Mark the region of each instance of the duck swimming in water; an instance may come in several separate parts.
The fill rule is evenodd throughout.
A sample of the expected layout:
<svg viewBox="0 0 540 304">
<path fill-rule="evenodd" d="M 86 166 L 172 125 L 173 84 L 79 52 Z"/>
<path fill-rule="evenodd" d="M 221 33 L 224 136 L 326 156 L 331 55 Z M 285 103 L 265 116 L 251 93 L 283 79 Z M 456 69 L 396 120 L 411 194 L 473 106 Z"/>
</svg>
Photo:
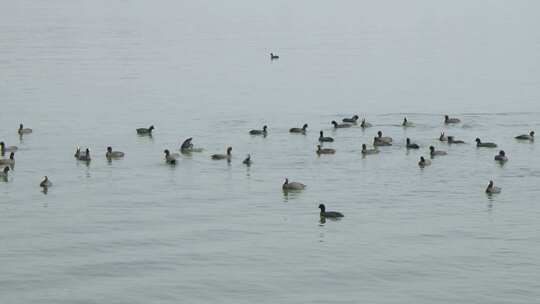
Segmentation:
<svg viewBox="0 0 540 304">
<path fill-rule="evenodd" d="M 359 118 L 359 116 L 357 115 L 355 115 L 350 118 L 344 118 L 343 117 L 342 122 L 347 123 L 351 123 L 356 124 Z"/>
<path fill-rule="evenodd" d="M 352 126 L 352 125 L 348 123 L 338 124 L 335 120 L 330 123 L 334 126 L 335 129 L 342 128 L 348 128 Z"/>
<path fill-rule="evenodd" d="M 367 120 L 363 119 L 362 120 L 361 125 L 360 123 L 361 128 L 366 129 L 364 128 L 369 128 L 373 126 L 371 123 L 365 121 Z"/>
<path fill-rule="evenodd" d="M 408 121 L 406 117 L 405 116 L 401 125 L 404 127 L 412 127 L 414 124 L 412 122 Z"/>
<path fill-rule="evenodd" d="M 9 165 L 13 166 L 15 163 L 15 161 L 14 157 L 15 153 L 13 152 L 11 152 L 9 158 L 7 159 L 0 159 L 0 165 Z"/>
<path fill-rule="evenodd" d="M 378 131 L 377 133 L 377 137 L 376 137 L 378 141 L 382 141 L 385 142 L 390 143 L 394 140 L 390 137 L 385 137 L 381 136 L 383 135 L 382 131 Z"/>
<path fill-rule="evenodd" d="M 319 142 L 332 142 L 335 140 L 331 137 L 324 137 L 323 132 L 324 131 L 320 131 Z"/>
<path fill-rule="evenodd" d="M 232 156 L 232 147 L 228 147 L 227 150 L 226 154 L 214 154 L 210 157 L 214 160 L 222 160 L 227 159 L 225 160 L 230 160 Z"/>
<path fill-rule="evenodd" d="M 461 120 L 457 118 L 451 118 L 447 115 L 445 115 L 445 118 L 444 123 L 447 124 L 456 124 L 461 122 Z"/>
<path fill-rule="evenodd" d="M 267 134 L 267 127 L 265 124 L 262 129 L 263 130 L 250 130 L 249 133 L 251 135 L 261 135 L 266 136 Z"/>
<path fill-rule="evenodd" d="M 406 148 L 409 149 L 418 149 L 420 148 L 418 144 L 414 143 L 411 142 L 410 138 L 406 138 Z"/>
<path fill-rule="evenodd" d="M 431 165 L 431 160 L 426 160 L 422 155 L 418 164 L 418 165 L 423 168 L 424 167 Z"/>
<path fill-rule="evenodd" d="M 429 147 L 430 152 L 430 156 L 433 158 L 435 156 L 442 156 L 447 155 L 447 153 L 446 151 L 438 150 L 434 150 L 436 149 L 432 146 Z"/>
<path fill-rule="evenodd" d="M 4 142 L 0 142 L 0 152 L 3 156 L 4 153 L 15 152 L 19 149 L 18 148 L 17 146 L 6 146 Z"/>
<path fill-rule="evenodd" d="M 89 162 L 91 159 L 90 152 L 88 148 L 84 151 L 86 152 L 80 152 L 80 151 L 79 147 L 78 149 L 75 155 L 76 155 L 76 158 L 80 161 L 85 161 Z"/>
<path fill-rule="evenodd" d="M 492 181 L 490 181 L 485 191 L 488 194 L 496 194 L 501 192 L 501 188 L 497 187 L 494 186 L 494 182 Z"/>
<path fill-rule="evenodd" d="M 154 127 L 152 124 L 150 127 L 146 128 L 137 128 L 136 130 L 137 134 L 142 135 L 151 135 L 154 128 Z"/>
<path fill-rule="evenodd" d="M 242 163 L 248 166 L 250 166 L 252 162 L 251 159 L 251 155 L 249 154 L 248 153 L 245 159 L 244 159 Z"/>
<path fill-rule="evenodd" d="M 379 147 L 382 146 L 391 146 L 393 145 L 389 142 L 383 141 L 378 138 L 379 137 L 374 137 L 373 146 Z"/>
<path fill-rule="evenodd" d="M 23 124 L 20 124 L 18 131 L 18 134 L 22 135 L 24 134 L 28 134 L 32 133 L 32 129 L 28 128 L 24 128 Z"/>
<path fill-rule="evenodd" d="M 323 148 L 319 145 L 317 145 L 317 149 L 316 152 L 318 155 L 325 154 L 335 154 L 336 150 L 335 149 L 327 148 Z"/>
<path fill-rule="evenodd" d="M 476 138 L 477 147 L 495 148 L 498 146 L 494 143 L 490 142 L 481 142 L 480 138 Z"/>
<path fill-rule="evenodd" d="M 531 130 L 529 134 L 523 134 L 515 137 L 515 139 L 522 140 L 528 140 L 533 141 L 534 139 L 535 132 Z"/>
<path fill-rule="evenodd" d="M 165 158 L 165 162 L 168 164 L 175 165 L 177 162 L 177 158 L 179 158 L 179 154 L 177 153 L 169 153 L 171 152 L 167 149 L 164 150 Z"/>
<path fill-rule="evenodd" d="M 377 149 L 376 148 L 372 149 L 367 149 L 367 145 L 366 144 L 362 144 L 362 149 L 361 153 L 364 155 L 378 154 L 380 151 Z"/>
<path fill-rule="evenodd" d="M 304 124 L 302 128 L 292 128 L 288 131 L 291 133 L 297 133 L 306 134 L 307 128 L 308 128 L 308 124 L 306 124 L 308 123 Z"/>
<path fill-rule="evenodd" d="M 282 185 L 282 189 L 285 190 L 301 190 L 305 189 L 306 185 L 303 184 L 298 182 L 289 182 L 288 178 L 286 178 L 284 184 Z"/>
<path fill-rule="evenodd" d="M 508 161 L 508 157 L 506 156 L 505 151 L 501 150 L 500 152 L 499 150 L 498 156 L 497 154 L 494 158 L 495 161 L 504 162 Z"/>
<path fill-rule="evenodd" d="M 112 159 L 123 158 L 125 154 L 123 153 L 125 152 L 118 151 L 114 151 L 113 152 L 112 147 L 108 146 L 110 147 L 107 147 L 106 158 L 108 159 Z"/>
<path fill-rule="evenodd" d="M 44 176 L 43 180 L 40 183 L 40 187 L 45 188 L 51 187 L 52 185 L 52 181 L 51 183 L 47 176 Z"/>
<path fill-rule="evenodd" d="M 320 204 L 318 208 L 320 209 L 320 217 L 323 218 L 341 218 L 345 216 L 341 213 L 336 211 L 326 211 L 325 205 L 324 204 Z"/>
</svg>

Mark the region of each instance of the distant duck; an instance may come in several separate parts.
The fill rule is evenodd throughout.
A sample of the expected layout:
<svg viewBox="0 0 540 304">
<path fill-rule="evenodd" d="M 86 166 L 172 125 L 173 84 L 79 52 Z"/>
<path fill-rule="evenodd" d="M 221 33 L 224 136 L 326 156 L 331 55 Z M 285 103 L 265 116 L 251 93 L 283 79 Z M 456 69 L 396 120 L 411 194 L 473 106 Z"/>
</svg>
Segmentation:
<svg viewBox="0 0 540 304">
<path fill-rule="evenodd" d="M 6 180 L 8 176 L 8 171 L 9 173 L 10 169 L 8 166 L 5 166 L 3 170 L 4 171 L 0 171 L 0 178 L 1 178 L 5 180 Z"/>
<path fill-rule="evenodd" d="M 15 164 L 15 160 L 14 157 L 15 153 L 13 152 L 11 152 L 9 158 L 7 159 L 0 159 L 0 165 L 13 165 Z"/>
<path fill-rule="evenodd" d="M 418 164 L 421 167 L 423 167 L 431 165 L 431 160 L 427 160 L 422 156 L 421 155 L 420 160 Z"/>
<path fill-rule="evenodd" d="M 327 148 L 323 148 L 319 145 L 317 145 L 317 149 L 316 152 L 318 155 L 325 154 L 335 154 L 336 150 L 335 149 Z"/>
<path fill-rule="evenodd" d="M 320 209 L 320 217 L 323 218 L 341 218 L 345 216 L 341 213 L 336 211 L 326 211 L 325 205 L 324 204 L 320 204 L 318 208 Z"/>
<path fill-rule="evenodd" d="M 210 157 L 214 160 L 223 160 L 225 159 L 230 160 L 232 155 L 231 153 L 232 149 L 232 147 L 228 147 L 227 150 L 226 154 L 215 154 Z"/>
<path fill-rule="evenodd" d="M 248 153 L 245 159 L 244 159 L 242 163 L 248 166 L 250 166 L 252 162 L 251 159 L 251 155 L 249 154 Z"/>
<path fill-rule="evenodd" d="M 359 116 L 357 115 L 355 115 L 350 118 L 346 118 L 342 119 L 342 122 L 347 123 L 351 123 L 356 124 L 359 118 Z"/>
<path fill-rule="evenodd" d="M 91 159 L 90 152 L 88 148 L 84 151 L 86 152 L 80 152 L 79 147 L 76 153 L 76 158 L 80 161 L 90 161 Z"/>
<path fill-rule="evenodd" d="M 6 146 L 4 142 L 0 142 L 0 151 L 2 155 L 5 154 L 3 153 L 14 152 L 18 150 L 18 147 L 16 146 Z"/>
<path fill-rule="evenodd" d="M 267 134 L 267 127 L 265 124 L 262 129 L 263 130 L 250 130 L 249 133 L 251 135 L 261 135 L 266 136 Z"/>
<path fill-rule="evenodd" d="M 461 120 L 457 118 L 451 118 L 447 115 L 445 115 L 445 118 L 444 123 L 447 124 L 456 124 L 461 122 Z"/>
<path fill-rule="evenodd" d="M 154 127 L 152 124 L 150 127 L 146 128 L 138 128 L 136 129 L 137 133 L 137 134 L 142 135 L 151 135 L 154 128 Z"/>
<path fill-rule="evenodd" d="M 494 157 L 495 161 L 504 162 L 508 161 L 508 157 L 505 155 L 505 151 L 502 150 L 498 152 L 500 153 Z"/>
<path fill-rule="evenodd" d="M 184 152 L 193 150 L 193 146 L 192 142 L 193 138 L 191 137 L 189 138 L 187 138 L 182 144 L 180 150 Z"/>
<path fill-rule="evenodd" d="M 22 135 L 24 134 L 28 134 L 32 133 L 32 129 L 28 128 L 24 128 L 23 124 L 20 124 L 18 131 L 18 134 Z"/>
<path fill-rule="evenodd" d="M 281 58 L 279 56 L 272 53 L 270 53 L 270 56 L 271 60 L 275 60 Z"/>
<path fill-rule="evenodd" d="M 443 142 L 448 141 L 448 137 L 446 136 L 444 132 L 441 132 L 441 134 L 439 138 L 439 141 Z"/>
<path fill-rule="evenodd" d="M 378 154 L 379 152 L 379 150 L 375 148 L 373 149 L 367 149 L 367 146 L 368 145 L 364 144 L 362 146 L 362 152 L 360 152 L 364 155 Z"/>
<path fill-rule="evenodd" d="M 406 138 L 406 145 L 407 149 L 418 149 L 420 148 L 418 144 L 414 143 L 411 142 L 410 138 Z"/>
<path fill-rule="evenodd" d="M 412 122 L 408 121 L 406 117 L 404 117 L 402 124 L 403 127 L 412 127 L 414 124 Z"/>
<path fill-rule="evenodd" d="M 522 140 L 530 140 L 530 141 L 534 140 L 534 138 L 535 132 L 531 130 L 529 134 L 523 134 L 515 137 L 515 139 Z"/>
<path fill-rule="evenodd" d="M 389 142 L 383 141 L 378 138 L 379 137 L 374 137 L 373 146 L 379 147 L 380 146 L 391 146 L 393 145 Z"/>
<path fill-rule="evenodd" d="M 324 137 L 323 132 L 324 131 L 320 131 L 319 142 L 332 142 L 335 140 L 331 137 Z"/>
<path fill-rule="evenodd" d="M 284 184 L 282 185 L 282 189 L 285 190 L 302 190 L 307 186 L 299 182 L 289 182 L 288 178 L 286 178 Z"/>
<path fill-rule="evenodd" d="M 360 123 L 361 128 L 369 128 L 373 126 L 371 123 L 365 121 L 367 120 L 363 119 L 362 120 L 361 125 Z"/>
<path fill-rule="evenodd" d="M 167 149 L 164 150 L 165 158 L 165 162 L 168 164 L 175 165 L 177 162 L 177 158 L 179 158 L 179 154 L 177 153 L 169 153 L 171 152 Z"/>
<path fill-rule="evenodd" d="M 377 134 L 377 140 L 389 143 L 390 143 L 394 140 L 390 137 L 385 137 L 381 136 L 383 135 L 382 131 L 378 131 Z"/>
<path fill-rule="evenodd" d="M 497 187 L 494 186 L 494 182 L 492 181 L 490 181 L 485 191 L 486 193 L 491 194 L 497 194 L 501 192 L 501 188 Z"/>
<path fill-rule="evenodd" d="M 429 147 L 430 152 L 430 156 L 432 157 L 437 156 L 442 156 L 447 155 L 447 152 L 440 150 L 434 150 L 436 149 L 432 146 Z"/>
<path fill-rule="evenodd" d="M 302 128 L 296 128 L 298 127 L 292 128 L 288 131 L 291 133 L 298 133 L 305 134 L 307 130 L 308 126 L 307 122 L 306 124 L 304 124 Z"/>
<path fill-rule="evenodd" d="M 335 129 L 342 128 L 348 128 L 352 126 L 352 125 L 347 123 L 339 124 L 335 121 L 332 121 L 331 124 L 333 125 Z"/>
<path fill-rule="evenodd" d="M 481 142 L 480 138 L 476 138 L 477 147 L 484 147 L 491 148 L 495 148 L 498 146 L 494 143 L 490 142 Z"/>
<path fill-rule="evenodd" d="M 47 176 L 44 176 L 43 180 L 40 183 L 40 187 L 45 188 L 51 187 L 52 185 L 52 181 L 51 183 Z"/>
<path fill-rule="evenodd" d="M 121 158 L 125 156 L 124 152 L 118 151 L 114 151 L 113 152 L 112 147 L 108 146 L 110 147 L 107 147 L 106 158 L 111 159 L 117 158 Z"/>
<path fill-rule="evenodd" d="M 448 136 L 448 144 L 464 144 L 466 143 L 462 140 L 456 140 L 454 136 Z"/>
</svg>

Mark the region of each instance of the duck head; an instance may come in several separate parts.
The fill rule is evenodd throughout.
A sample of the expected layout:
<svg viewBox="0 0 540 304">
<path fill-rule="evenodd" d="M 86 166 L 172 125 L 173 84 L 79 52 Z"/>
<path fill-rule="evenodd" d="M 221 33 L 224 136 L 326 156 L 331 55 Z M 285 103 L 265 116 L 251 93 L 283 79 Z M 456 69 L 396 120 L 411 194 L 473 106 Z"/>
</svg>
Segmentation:
<svg viewBox="0 0 540 304">
<path fill-rule="evenodd" d="M 227 155 L 231 155 L 232 147 L 228 147 L 227 150 Z"/>
<path fill-rule="evenodd" d="M 304 131 L 308 128 L 308 124 L 306 124 L 308 123 L 304 124 L 302 128 Z"/>
<path fill-rule="evenodd" d="M 322 211 L 320 212 L 323 213 L 325 212 L 325 205 L 323 204 L 319 204 L 318 208 Z"/>
</svg>

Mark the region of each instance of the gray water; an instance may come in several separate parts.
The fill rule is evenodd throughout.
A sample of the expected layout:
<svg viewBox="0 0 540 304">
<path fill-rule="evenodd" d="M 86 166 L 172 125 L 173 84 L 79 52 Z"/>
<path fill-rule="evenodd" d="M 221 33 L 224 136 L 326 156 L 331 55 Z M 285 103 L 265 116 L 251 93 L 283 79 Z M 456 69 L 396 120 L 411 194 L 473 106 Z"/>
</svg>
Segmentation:
<svg viewBox="0 0 540 304">
<path fill-rule="evenodd" d="M 282 1 L 42 1 L 3 1 L 0 17 L 0 139 L 18 147 L 15 166 L 7 182 L 0 182 L 0 303 L 536 303 L 540 297 L 540 209 L 538 205 L 540 174 L 537 143 L 518 142 L 512 137 L 540 127 L 540 35 L 539 3 L 532 1 Z M 204 152 L 181 157 L 175 167 L 164 164 L 162 151 L 166 148 L 177 151 L 182 140 L 191 136 Z M 361 158 L 361 143 L 370 143 L 377 129 L 394 138 L 394 146 L 381 148 L 381 154 Z M 357 113 L 376 126 L 333 131 L 329 121 Z M 492 160 L 499 149 L 476 149 L 473 140 L 477 137 L 498 143 L 511 160 L 502 167 Z M 450 153 L 421 171 L 416 163 L 431 144 Z M 319 129 L 334 137 L 335 155 L 315 156 Z M 345 214 L 343 220 L 321 223 L 317 207 L 320 202 Z M 308 184 L 306 191 L 285 195 L 280 189 L 285 177 Z M 75 146 L 89 147 L 94 159 L 87 165 L 73 159 Z M 464 146 L 449 146 L 436 140 L 442 131 L 468 142 Z M 124 159 L 109 163 L 103 155 L 107 145 L 127 153 Z M 232 163 L 210 160 L 211 153 L 223 153 L 228 145 L 234 147 Z M 491 178 L 504 191 L 489 198 L 483 191 Z M 462 118 L 463 124 L 447 127 L 441 123 L 445 113 Z M 152 138 L 136 136 L 135 127 L 157 126 Z M 248 136 L 247 131 L 269 125 L 267 138 Z M 288 134 L 288 128 L 310 124 L 307 136 Z M 35 132 L 20 139 L 15 131 L 21 121 Z M 45 195 L 37 185 L 45 174 L 54 184 Z M 407 152 L 403 144 L 409 136 L 423 148 Z M 417 125 L 406 130 L 398 125 L 405 115 Z M 240 163 L 249 152 L 255 161 L 249 169 Z M 280 60 L 270 62 L 269 52 L 280 54 Z"/>
</svg>

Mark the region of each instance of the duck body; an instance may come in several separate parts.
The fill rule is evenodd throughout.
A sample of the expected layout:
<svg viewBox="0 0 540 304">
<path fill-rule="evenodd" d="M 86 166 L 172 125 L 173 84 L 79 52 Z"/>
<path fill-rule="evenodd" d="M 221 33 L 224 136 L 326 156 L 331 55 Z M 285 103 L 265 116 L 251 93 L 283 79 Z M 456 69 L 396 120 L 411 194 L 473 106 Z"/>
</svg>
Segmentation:
<svg viewBox="0 0 540 304">
<path fill-rule="evenodd" d="M 376 136 L 377 141 L 389 143 L 392 143 L 393 141 L 394 140 L 390 137 L 381 136 L 383 135 L 382 131 L 378 131 L 377 134 L 377 138 Z"/>
<path fill-rule="evenodd" d="M 341 122 L 348 123 L 356 124 L 359 118 L 359 116 L 357 115 L 355 115 L 350 118 L 345 118 L 341 120 L 343 121 Z"/>
<path fill-rule="evenodd" d="M 318 144 L 316 152 L 318 155 L 325 154 L 335 154 L 336 150 L 335 149 L 327 148 L 323 148 L 319 145 Z"/>
<path fill-rule="evenodd" d="M 22 135 L 24 134 L 28 134 L 32 133 L 33 130 L 29 128 L 24 128 L 23 124 L 20 124 L 18 131 L 18 134 Z"/>
<path fill-rule="evenodd" d="M 296 128 L 298 127 L 292 128 L 288 131 L 291 133 L 297 133 L 306 134 L 307 128 L 308 128 L 308 124 L 304 124 L 302 128 Z"/>
<path fill-rule="evenodd" d="M 533 141 L 534 139 L 535 132 L 533 131 L 532 131 L 528 134 L 523 134 L 515 137 L 515 139 L 522 140 L 528 140 Z"/>
<path fill-rule="evenodd" d="M 352 125 L 348 123 L 339 124 L 335 121 L 332 121 L 331 124 L 333 125 L 335 129 L 344 128 L 350 128 Z"/>
<path fill-rule="evenodd" d="M 410 138 L 407 138 L 406 141 L 406 148 L 409 149 L 418 149 L 420 148 L 418 144 L 414 143 L 411 142 Z"/>
<path fill-rule="evenodd" d="M 393 145 L 389 142 L 383 141 L 378 138 L 379 137 L 374 137 L 374 140 L 373 145 L 378 147 L 383 146 L 391 146 Z"/>
<path fill-rule="evenodd" d="M 447 155 L 447 152 L 446 151 L 436 150 L 435 149 L 433 146 L 430 146 L 430 156 L 433 157 L 438 156 L 442 156 Z"/>
<path fill-rule="evenodd" d="M 16 146 L 6 146 L 4 142 L 0 142 L 0 150 L 1 154 L 12 152 L 16 152 L 18 149 L 18 147 Z"/>
<path fill-rule="evenodd" d="M 112 147 L 107 147 L 106 158 L 110 159 L 119 158 L 123 158 L 125 154 L 124 152 L 118 151 L 114 151 L 113 152 Z"/>
<path fill-rule="evenodd" d="M 13 166 L 15 164 L 15 160 L 14 157 L 15 153 L 13 152 L 11 152 L 9 158 L 5 159 L 0 159 L 0 165 L 9 165 Z"/>
<path fill-rule="evenodd" d="M 419 161 L 418 165 L 423 168 L 423 167 L 430 166 L 432 162 L 430 161 L 432 160 L 427 160 L 422 156 Z"/>
<path fill-rule="evenodd" d="M 494 186 L 494 185 L 493 181 L 490 181 L 485 191 L 488 194 L 496 194 L 500 193 L 502 189 L 499 187 Z"/>
<path fill-rule="evenodd" d="M 137 128 L 136 130 L 137 134 L 142 135 L 151 135 L 154 128 L 154 127 L 152 124 L 150 127 L 146 128 Z"/>
<path fill-rule="evenodd" d="M 332 142 L 335 140 L 331 137 L 325 137 L 322 130 L 321 132 L 320 130 L 319 142 Z"/>
<path fill-rule="evenodd" d="M 288 178 L 286 178 L 284 184 L 282 185 L 282 189 L 285 190 L 302 190 L 306 188 L 306 185 L 303 184 L 299 182 L 289 182 Z"/>
<path fill-rule="evenodd" d="M 456 124 L 461 122 L 461 120 L 457 118 L 451 118 L 447 115 L 445 115 L 445 118 L 444 123 L 447 124 Z"/>
<path fill-rule="evenodd" d="M 333 211 L 326 211 L 325 205 L 324 204 L 320 204 L 319 206 L 320 212 L 320 217 L 323 218 L 343 218 L 344 216 L 341 212 Z"/>
<path fill-rule="evenodd" d="M 44 176 L 44 178 L 40 183 L 40 187 L 41 187 L 45 188 L 50 187 L 52 186 L 52 182 L 49 180 L 47 176 Z"/>
<path fill-rule="evenodd" d="M 466 143 L 462 140 L 457 140 L 453 137 L 455 136 L 448 136 L 448 144 L 464 144 Z"/>
<path fill-rule="evenodd" d="M 261 135 L 266 136 L 268 132 L 267 130 L 267 126 L 265 125 L 262 130 L 250 130 L 249 133 L 251 135 Z"/>
<path fill-rule="evenodd" d="M 377 149 L 376 148 L 372 149 L 367 149 L 367 145 L 365 144 L 362 145 L 362 150 L 361 152 L 363 155 L 367 155 L 378 154 L 380 151 Z"/>
<path fill-rule="evenodd" d="M 481 142 L 480 138 L 476 138 L 476 140 L 475 140 L 477 144 L 476 146 L 478 147 L 495 148 L 497 147 L 497 144 L 490 142 Z"/>
<path fill-rule="evenodd" d="M 231 153 L 232 149 L 232 147 L 228 147 L 227 149 L 227 153 L 225 154 L 213 154 L 211 157 L 211 159 L 216 160 L 222 160 L 227 159 L 225 160 L 230 160 L 232 155 Z"/>
</svg>

